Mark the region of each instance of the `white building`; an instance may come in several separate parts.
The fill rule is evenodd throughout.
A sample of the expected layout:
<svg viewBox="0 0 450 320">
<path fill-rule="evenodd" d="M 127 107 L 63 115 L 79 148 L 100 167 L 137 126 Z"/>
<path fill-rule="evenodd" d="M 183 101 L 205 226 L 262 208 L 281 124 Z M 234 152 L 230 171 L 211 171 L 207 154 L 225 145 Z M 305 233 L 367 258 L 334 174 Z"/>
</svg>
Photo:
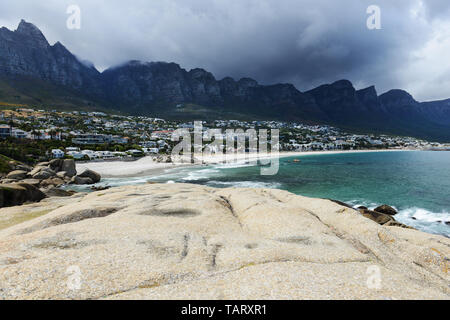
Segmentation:
<svg viewBox="0 0 450 320">
<path fill-rule="evenodd" d="M 54 149 L 51 151 L 52 153 L 53 158 L 63 158 L 65 154 L 62 150 L 58 149 Z"/>
<path fill-rule="evenodd" d="M 22 139 L 26 139 L 28 137 L 28 133 L 20 129 L 14 128 L 12 128 L 11 135 L 12 137 Z"/>
</svg>

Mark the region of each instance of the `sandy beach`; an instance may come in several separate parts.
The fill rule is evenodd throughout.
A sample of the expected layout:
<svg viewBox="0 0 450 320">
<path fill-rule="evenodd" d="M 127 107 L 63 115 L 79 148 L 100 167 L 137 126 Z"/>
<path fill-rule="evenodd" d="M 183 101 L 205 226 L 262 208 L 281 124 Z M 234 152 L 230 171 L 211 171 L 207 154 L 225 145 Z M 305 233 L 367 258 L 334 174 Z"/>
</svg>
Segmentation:
<svg viewBox="0 0 450 320">
<path fill-rule="evenodd" d="M 87 169 L 89 169 L 99 173 L 105 178 L 126 177 L 134 177 L 156 175 L 163 173 L 166 171 L 187 166 L 191 166 L 191 164 L 185 163 L 159 163 L 150 156 L 147 156 L 135 161 L 110 161 L 96 162 L 76 163 L 77 172 L 81 172 Z"/>
<path fill-rule="evenodd" d="M 105 178 L 117 178 L 159 175 L 168 171 L 185 167 L 191 166 L 208 165 L 224 163 L 240 163 L 267 159 L 291 157 L 298 157 L 312 155 L 339 154 L 346 153 L 386 152 L 403 151 L 407 150 L 389 149 L 385 150 L 350 150 L 328 151 L 287 152 L 281 152 L 273 154 L 246 153 L 242 154 L 226 155 L 221 154 L 205 155 L 201 157 L 197 157 L 198 163 L 194 164 L 189 163 L 184 159 L 174 159 L 174 163 L 159 163 L 150 156 L 147 156 L 135 161 L 111 161 L 95 162 L 77 163 L 77 171 L 80 172 L 89 169 L 97 172 Z"/>
</svg>

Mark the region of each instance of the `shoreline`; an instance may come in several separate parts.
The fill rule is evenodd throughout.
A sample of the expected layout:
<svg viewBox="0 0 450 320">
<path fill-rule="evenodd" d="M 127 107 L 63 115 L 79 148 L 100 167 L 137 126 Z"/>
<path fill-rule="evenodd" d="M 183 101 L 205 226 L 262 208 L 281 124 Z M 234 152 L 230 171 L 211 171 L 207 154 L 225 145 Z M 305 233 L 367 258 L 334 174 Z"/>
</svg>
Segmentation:
<svg viewBox="0 0 450 320">
<path fill-rule="evenodd" d="M 205 166 L 219 164 L 224 164 L 224 161 L 229 160 L 228 163 L 239 164 L 245 163 L 250 161 L 269 160 L 276 158 L 300 157 L 304 156 L 317 155 L 354 153 L 389 152 L 414 151 L 421 151 L 423 150 L 400 149 L 382 149 L 378 150 L 346 150 L 324 151 L 306 151 L 302 152 L 296 151 L 283 151 L 273 155 L 269 153 L 247 153 L 228 155 L 223 154 L 205 155 L 198 159 L 199 163 L 187 163 L 182 161 L 173 163 L 159 163 L 153 160 L 152 156 L 147 156 L 135 161 L 110 161 L 96 162 L 76 163 L 77 171 L 81 172 L 86 169 L 89 169 L 99 173 L 104 178 L 128 178 L 161 175 L 171 171 L 183 168 Z"/>
</svg>

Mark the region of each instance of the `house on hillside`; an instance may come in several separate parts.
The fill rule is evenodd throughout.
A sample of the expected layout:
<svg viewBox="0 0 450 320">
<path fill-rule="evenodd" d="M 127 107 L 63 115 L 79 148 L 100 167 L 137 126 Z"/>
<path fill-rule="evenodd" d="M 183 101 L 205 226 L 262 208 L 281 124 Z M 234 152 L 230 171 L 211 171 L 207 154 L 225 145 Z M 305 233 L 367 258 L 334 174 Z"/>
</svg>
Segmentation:
<svg viewBox="0 0 450 320">
<path fill-rule="evenodd" d="M 11 136 L 11 127 L 8 125 L 0 125 L 0 138 L 6 138 Z"/>
<path fill-rule="evenodd" d="M 63 158 L 65 154 L 62 150 L 58 149 L 54 149 L 50 152 L 52 152 L 52 157 L 58 159 Z"/>
</svg>

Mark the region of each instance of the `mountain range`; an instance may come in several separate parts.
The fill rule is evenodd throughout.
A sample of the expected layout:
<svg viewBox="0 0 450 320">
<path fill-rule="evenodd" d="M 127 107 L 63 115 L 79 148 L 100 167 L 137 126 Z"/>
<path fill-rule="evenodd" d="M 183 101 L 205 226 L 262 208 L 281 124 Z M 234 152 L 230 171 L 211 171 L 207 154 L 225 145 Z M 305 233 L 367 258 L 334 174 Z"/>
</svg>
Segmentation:
<svg viewBox="0 0 450 320">
<path fill-rule="evenodd" d="M 131 61 L 100 72 L 91 64 L 80 60 L 59 42 L 50 45 L 40 30 L 34 25 L 22 20 L 15 32 L 3 27 L 0 31 L 0 102 L 68 109 L 81 108 L 116 111 L 138 115 L 145 115 L 188 120 L 212 119 L 277 120 L 327 124 L 358 132 L 370 132 L 405 135 L 445 142 L 450 142 L 450 100 L 418 102 L 406 91 L 395 89 L 379 95 L 373 86 L 357 91 L 349 80 L 340 80 L 302 93 L 291 84 L 262 85 L 250 78 L 243 78 L 237 81 L 229 77 L 218 80 L 208 71 L 198 68 L 187 71 L 175 63 Z"/>
</svg>

